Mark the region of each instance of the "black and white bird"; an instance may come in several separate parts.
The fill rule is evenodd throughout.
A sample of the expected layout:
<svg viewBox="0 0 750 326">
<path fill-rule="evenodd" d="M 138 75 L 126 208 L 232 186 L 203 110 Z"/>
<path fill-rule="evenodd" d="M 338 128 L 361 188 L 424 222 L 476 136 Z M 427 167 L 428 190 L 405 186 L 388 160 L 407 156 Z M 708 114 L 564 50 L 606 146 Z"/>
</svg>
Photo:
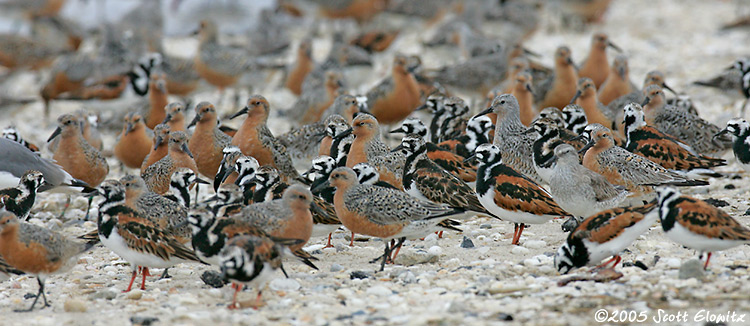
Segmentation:
<svg viewBox="0 0 750 326">
<path fill-rule="evenodd" d="M 4 205 L 6 210 L 16 215 L 19 219 L 24 220 L 28 218 L 29 213 L 35 202 L 37 191 L 45 180 L 41 172 L 33 170 L 29 170 L 20 179 L 18 186 L 2 189 L 0 191 L 0 206 Z"/>
<path fill-rule="evenodd" d="M 180 168 L 176 171 L 175 171 L 170 179 L 170 191 L 163 196 L 180 204 L 185 207 L 189 207 L 193 202 L 191 199 L 190 190 L 194 185 L 201 184 L 210 184 L 209 182 L 198 177 L 195 172 L 188 168 Z M 196 191 L 196 202 L 197 200 L 197 189 Z"/>
<path fill-rule="evenodd" d="M 750 124 L 747 120 L 740 118 L 732 119 L 727 122 L 727 127 L 720 131 L 717 135 L 718 137 L 722 134 L 730 133 L 734 135 L 733 152 L 738 163 L 742 166 L 745 171 L 750 171 Z"/>
<path fill-rule="evenodd" d="M 235 290 L 232 303 L 228 308 L 233 309 L 239 308 L 237 301 L 237 295 L 245 285 L 253 286 L 257 291 L 257 296 L 253 306 L 257 308 L 263 305 L 261 298 L 262 291 L 266 284 L 271 281 L 276 270 L 282 267 L 282 260 L 284 253 L 290 251 L 285 246 L 269 238 L 250 235 L 240 235 L 229 240 L 219 255 L 221 272 L 225 278 L 234 282 L 233 286 Z"/>
<path fill-rule="evenodd" d="M 193 251 L 182 245 L 173 235 L 158 228 L 154 223 L 139 215 L 136 211 L 125 205 L 125 188 L 121 183 L 115 180 L 106 180 L 97 189 L 97 193 L 106 199 L 99 205 L 99 215 L 97 219 L 97 228 L 99 237 L 102 244 L 131 264 L 133 268 L 132 277 L 126 292 L 130 291 L 138 272 L 141 271 L 143 278 L 140 289 L 145 290 L 145 278 L 150 275 L 149 268 L 167 268 L 183 262 L 201 262 Z"/>
<path fill-rule="evenodd" d="M 235 181 L 235 184 L 241 188 L 243 195 L 243 203 L 246 204 L 252 202 L 256 184 L 255 181 L 256 172 L 258 171 L 259 165 L 258 161 L 254 158 L 250 156 L 243 156 L 238 157 L 235 163 L 235 167 L 238 172 L 238 177 Z"/>
<path fill-rule="evenodd" d="M 750 58 L 745 58 L 735 61 L 734 67 L 741 72 L 741 81 L 742 93 L 746 99 L 743 103 L 741 111 L 741 116 L 745 116 L 747 106 L 750 101 Z"/>
<path fill-rule="evenodd" d="M 476 194 L 482 206 L 495 216 L 499 216 L 504 219 L 515 223 L 515 231 L 511 244 L 515 245 L 519 244 L 520 238 L 526 224 L 543 224 L 555 218 L 571 215 L 558 205 L 549 193 L 537 183 L 503 163 L 501 151 L 497 146 L 490 144 L 485 144 L 478 147 L 474 157 L 479 160 L 476 188 Z"/>
<path fill-rule="evenodd" d="M 555 268 L 562 274 L 566 274 L 573 269 L 597 264 L 607 257 L 613 256 L 611 259 L 599 265 L 598 267 L 605 267 L 611 263 L 613 268 L 621 261 L 620 252 L 632 243 L 655 223 L 658 216 L 656 208 L 656 200 L 643 206 L 621 207 L 611 209 L 600 212 L 587 218 L 573 231 L 569 234 L 566 241 L 558 250 L 554 260 Z"/>
<path fill-rule="evenodd" d="M 741 224 L 724 211 L 702 200 L 682 195 L 675 187 L 661 187 L 656 189 L 658 194 L 658 211 L 663 231 L 670 239 L 683 246 L 698 251 L 702 254 L 707 253 L 704 269 L 708 266 L 712 252 L 729 249 L 744 244 L 750 243 L 750 229 Z"/>
<path fill-rule="evenodd" d="M 337 165 L 336 161 L 331 156 L 323 155 L 313 159 L 311 168 L 302 175 L 312 179 L 311 189 L 315 189 L 320 185 L 327 181 L 330 174 Z M 312 193 L 323 198 L 328 202 L 333 203 L 333 196 L 335 192 L 335 188 L 331 187 L 320 188 L 320 190 Z"/>
</svg>

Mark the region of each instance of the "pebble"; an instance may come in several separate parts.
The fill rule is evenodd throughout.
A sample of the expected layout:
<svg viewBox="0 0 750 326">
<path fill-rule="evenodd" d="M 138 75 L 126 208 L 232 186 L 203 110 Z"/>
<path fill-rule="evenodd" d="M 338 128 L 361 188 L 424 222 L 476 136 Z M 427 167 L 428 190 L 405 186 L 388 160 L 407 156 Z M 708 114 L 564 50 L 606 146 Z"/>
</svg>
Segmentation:
<svg viewBox="0 0 750 326">
<path fill-rule="evenodd" d="M 407 266 L 411 266 L 419 264 L 432 263 L 437 263 L 440 257 L 436 254 L 422 250 L 410 250 L 406 251 L 402 250 L 395 260 L 395 263 L 400 265 Z"/>
<path fill-rule="evenodd" d="M 72 197 L 71 203 L 71 207 L 73 208 L 84 209 L 88 206 L 88 199 L 84 196 L 75 196 L 77 197 Z"/>
<path fill-rule="evenodd" d="M 352 290 L 347 288 L 342 288 L 337 290 L 336 291 L 337 295 L 342 299 L 345 299 L 352 296 L 354 294 Z"/>
<path fill-rule="evenodd" d="M 509 293 L 516 292 L 525 290 L 529 289 L 527 287 L 513 284 L 507 284 L 498 281 L 491 284 L 488 290 L 489 294 L 494 294 Z"/>
<path fill-rule="evenodd" d="M 539 249 L 543 248 L 547 246 L 546 242 L 542 240 L 528 240 L 524 242 L 523 247 L 525 247 L 531 249 Z"/>
<path fill-rule="evenodd" d="M 462 302 L 458 301 L 455 301 L 451 302 L 447 310 L 450 313 L 462 313 L 466 311 L 467 309 L 466 305 Z"/>
<path fill-rule="evenodd" d="M 190 293 L 176 293 L 178 294 L 171 295 L 170 298 L 171 301 L 175 301 L 179 303 L 179 305 L 196 305 L 200 304 L 200 300 L 194 295 Z"/>
<path fill-rule="evenodd" d="M 434 255 L 438 256 L 442 254 L 443 252 L 442 248 L 439 246 L 432 246 L 428 249 L 428 253 Z"/>
<path fill-rule="evenodd" d="M 532 258 L 524 259 L 523 261 L 523 265 L 526 266 L 537 266 L 542 265 L 542 263 L 538 258 L 534 257 Z"/>
<path fill-rule="evenodd" d="M 344 267 L 342 265 L 335 263 L 333 264 L 332 264 L 330 268 L 330 272 L 336 272 L 343 271 L 344 269 Z"/>
<path fill-rule="evenodd" d="M 456 257 L 449 259 L 440 265 L 444 266 L 442 267 L 450 268 L 454 268 L 460 266 L 461 262 L 462 261 L 458 258 L 454 258 Z"/>
<path fill-rule="evenodd" d="M 63 224 L 62 221 L 56 218 L 52 218 L 54 219 L 50 219 L 47 223 L 47 228 L 51 229 L 52 230 L 56 230 L 56 231 L 60 230 Z"/>
<path fill-rule="evenodd" d="M 511 249 L 511 253 L 515 255 L 526 255 L 530 253 L 530 250 L 527 248 L 520 246 L 515 246 Z"/>
<path fill-rule="evenodd" d="M 491 229 L 492 227 L 492 225 L 490 224 L 481 224 L 480 227 L 480 229 Z"/>
<path fill-rule="evenodd" d="M 223 276 L 219 272 L 212 270 L 208 270 L 203 273 L 200 278 L 206 284 L 210 286 L 215 288 L 219 288 L 223 287 L 227 283 Z"/>
<path fill-rule="evenodd" d="M 139 316 L 134 316 L 130 318 L 131 323 L 135 326 L 150 326 L 155 324 L 159 319 L 155 317 Z"/>
<path fill-rule="evenodd" d="M 415 274 L 409 271 L 409 272 L 402 273 L 398 275 L 399 280 L 403 281 L 404 283 L 409 284 L 417 282 L 417 278 L 416 278 Z"/>
<path fill-rule="evenodd" d="M 380 285 L 369 287 L 366 291 L 367 294 L 372 295 L 384 297 L 385 296 L 389 296 L 393 294 L 393 291 L 384 286 Z"/>
<path fill-rule="evenodd" d="M 350 248 L 347 241 L 347 243 L 348 244 L 338 243 L 334 245 L 336 253 L 337 252 L 344 252 L 349 250 Z"/>
<path fill-rule="evenodd" d="M 706 202 L 716 207 L 722 208 L 721 207 L 729 206 L 729 203 L 726 201 L 721 199 L 709 198 L 704 200 L 706 201 Z"/>
<path fill-rule="evenodd" d="M 308 252 L 312 252 L 323 249 L 326 246 L 322 244 L 317 244 L 315 245 L 311 245 L 303 248 L 304 250 Z"/>
<path fill-rule="evenodd" d="M 667 259 L 663 259 L 669 268 L 673 269 L 680 268 L 681 264 L 681 262 L 679 258 L 665 258 Z"/>
<path fill-rule="evenodd" d="M 141 299 L 143 295 L 143 291 L 136 289 L 137 290 L 133 290 L 127 294 L 127 299 L 134 300 L 139 300 Z"/>
<path fill-rule="evenodd" d="M 354 280 L 357 279 L 364 279 L 372 277 L 372 273 L 363 271 L 354 271 L 350 273 L 350 279 Z"/>
<path fill-rule="evenodd" d="M 118 294 L 119 293 L 115 290 L 111 289 L 103 289 L 92 294 L 91 297 L 93 299 L 101 299 L 112 300 L 116 298 Z"/>
<path fill-rule="evenodd" d="M 679 273 L 679 279 L 687 279 L 694 278 L 698 280 L 702 280 L 705 275 L 705 271 L 703 267 L 704 263 L 697 259 L 690 259 L 684 263 L 680 266 Z"/>
<path fill-rule="evenodd" d="M 67 312 L 78 312 L 82 313 L 87 311 L 87 304 L 83 301 L 76 299 L 72 298 L 67 300 L 66 300 L 64 304 L 64 311 Z"/>
<path fill-rule="evenodd" d="M 467 249 L 471 248 L 475 248 L 474 244 L 471 239 L 466 236 L 464 236 L 462 241 L 460 245 L 461 248 L 467 248 Z"/>
<path fill-rule="evenodd" d="M 270 282 L 269 286 L 272 290 L 279 291 L 286 291 L 286 292 L 298 290 L 301 286 L 297 280 L 290 278 L 277 278 Z"/>
<path fill-rule="evenodd" d="M 438 239 L 438 235 L 434 233 L 431 233 L 424 238 L 423 242 L 425 245 L 426 246 L 433 246 L 437 244 Z"/>
</svg>

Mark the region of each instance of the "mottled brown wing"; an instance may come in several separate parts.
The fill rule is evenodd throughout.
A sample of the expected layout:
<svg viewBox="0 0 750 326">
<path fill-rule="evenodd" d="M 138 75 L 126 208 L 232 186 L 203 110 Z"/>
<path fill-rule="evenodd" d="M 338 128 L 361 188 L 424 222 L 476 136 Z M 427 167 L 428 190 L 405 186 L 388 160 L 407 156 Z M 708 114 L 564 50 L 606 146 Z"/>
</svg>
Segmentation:
<svg viewBox="0 0 750 326">
<path fill-rule="evenodd" d="M 231 218 L 228 218 L 220 222 L 221 228 L 221 232 L 228 238 L 233 238 L 239 235 L 251 235 L 261 237 L 268 237 L 267 233 L 255 226 L 249 223 Z"/>
<path fill-rule="evenodd" d="M 727 161 L 702 155 L 696 155 L 692 153 L 685 147 L 670 139 L 661 137 L 657 134 L 655 128 L 652 133 L 650 129 L 643 129 L 631 136 L 631 143 L 628 149 L 637 154 L 643 156 L 668 169 L 683 170 L 688 170 L 698 168 L 708 168 L 725 165 Z"/>
<path fill-rule="evenodd" d="M 427 157 L 447 171 L 467 182 L 471 182 L 476 180 L 476 166 L 469 163 L 465 163 L 463 157 L 452 152 L 436 150 L 436 151 L 427 151 Z"/>
<path fill-rule="evenodd" d="M 320 214 L 314 211 L 312 212 L 313 222 L 316 224 L 341 224 L 341 221 L 337 217 L 334 205 L 325 201 L 324 199 L 318 196 L 314 196 L 314 202 L 325 214 Z"/>
<path fill-rule="evenodd" d="M 495 194 L 494 201 L 496 205 L 510 211 L 522 211 L 529 212 L 540 215 L 551 215 L 568 216 L 570 214 L 561 209 L 547 192 L 537 184 L 528 179 L 518 175 L 500 174 L 495 177 Z"/>
<path fill-rule="evenodd" d="M 620 235 L 627 228 L 641 221 L 649 211 L 655 208 L 656 201 L 643 206 L 622 208 L 615 208 L 606 210 L 586 219 L 574 232 L 576 235 L 597 243 L 604 243 Z"/>
<path fill-rule="evenodd" d="M 741 224 L 724 211 L 713 206 L 703 201 L 688 197 L 682 197 L 683 200 L 675 204 L 675 208 L 679 210 L 676 220 L 680 225 L 697 234 L 701 234 L 711 238 L 715 238 L 725 240 L 732 240 L 745 241 L 750 240 L 750 230 Z"/>
<path fill-rule="evenodd" d="M 200 261 L 194 252 L 185 247 L 173 237 L 160 230 L 144 224 L 133 221 L 124 222 L 120 221 L 117 228 L 118 234 L 123 238 L 130 249 L 139 252 L 154 255 L 162 259 L 167 260 L 175 257 L 187 260 Z"/>
<path fill-rule="evenodd" d="M 452 207 L 480 212 L 487 213 L 486 209 L 482 206 L 473 190 L 464 182 L 460 179 L 446 171 L 436 164 L 424 164 L 415 174 L 416 184 L 422 194 L 429 199 L 434 202 L 448 205 Z"/>
<path fill-rule="evenodd" d="M 461 144 L 463 144 L 461 142 L 455 139 L 450 139 L 452 140 L 446 140 L 437 144 L 437 146 L 444 149 L 455 153 L 456 152 L 456 148 Z"/>
</svg>

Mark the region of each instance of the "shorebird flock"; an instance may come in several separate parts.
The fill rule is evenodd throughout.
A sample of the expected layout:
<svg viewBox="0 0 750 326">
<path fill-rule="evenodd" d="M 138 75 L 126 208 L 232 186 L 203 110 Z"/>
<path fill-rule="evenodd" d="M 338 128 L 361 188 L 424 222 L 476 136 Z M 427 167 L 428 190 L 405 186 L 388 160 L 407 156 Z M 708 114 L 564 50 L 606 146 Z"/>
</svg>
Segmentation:
<svg viewBox="0 0 750 326">
<path fill-rule="evenodd" d="M 264 21 L 250 34 L 246 48 L 227 43 L 214 20 L 196 22 L 197 51 L 192 58 L 174 57 L 162 42 L 162 8 L 157 1 L 144 1 L 117 24 L 102 26 L 96 50 L 87 52 L 78 46 L 89 38 L 85 31 L 58 15 L 65 0 L 17 1 L 2 4 L 20 12 L 39 33 L 31 36 L 0 34 L 0 63 L 8 73 L 45 72 L 38 91 L 48 116 L 56 112 L 56 102 L 112 101 L 131 96 L 137 104 L 119 107 L 109 122 L 82 110 L 58 115 L 55 129 L 43 147 L 33 144 L 12 125 L 3 130 L 0 152 L 0 273 L 35 275 L 40 286 L 28 311 L 49 305 L 44 289 L 45 277 L 69 270 L 84 252 L 102 245 L 132 265 L 132 277 L 124 291 L 130 291 L 140 274 L 140 288 L 145 290 L 151 269 L 163 269 L 161 277 L 182 264 L 210 264 L 236 290 L 229 309 L 239 308 L 236 294 L 248 287 L 258 292 L 253 307 L 263 307 L 261 292 L 270 280 L 285 273 L 284 262 L 297 260 L 315 270 L 318 258 L 303 249 L 311 238 L 326 238 L 330 248 L 333 233 L 345 229 L 353 244 L 356 234 L 382 239 L 383 253 L 372 260 L 382 272 L 403 247 L 435 232 L 462 232 L 461 223 L 478 217 L 515 225 L 511 244 L 520 244 L 525 227 L 564 218 L 553 266 L 561 274 L 594 265 L 589 274 L 614 269 L 621 261 L 619 254 L 657 224 L 668 238 L 703 255 L 707 269 L 712 253 L 750 243 L 750 229 L 721 209 L 685 194 L 731 174 L 723 170 L 730 155 L 746 171 L 750 165 L 750 124 L 743 118 L 747 99 L 737 117 L 719 126 L 706 120 L 693 102 L 667 85 L 663 72 L 651 70 L 640 85 L 632 82 L 624 47 L 615 45 L 618 36 L 592 32 L 589 49 L 556 48 L 552 68 L 540 64 L 524 42 L 537 30 L 543 6 L 533 1 L 452 1 L 320 0 L 278 1 L 276 7 L 259 14 Z M 34 216 L 37 193 L 53 189 L 86 198 L 97 228 L 75 238 L 25 221 Z M 440 67 L 425 67 L 418 55 L 405 55 L 390 47 L 400 37 L 398 27 L 367 24 L 384 14 L 405 16 L 436 28 L 436 32 L 422 43 L 428 52 L 435 48 L 458 48 L 460 61 Z M 279 70 L 286 74 L 277 86 L 297 97 L 296 103 L 282 103 L 258 93 L 239 100 L 244 76 Z M 735 91 L 750 99 L 750 58 L 740 58 L 728 68 L 695 84 Z M 354 20 L 357 33 L 336 32 L 325 61 L 315 62 L 312 51 L 315 30 L 335 19 Z M 560 14 L 584 28 L 602 19 L 609 1 L 596 0 L 579 7 L 562 7 Z M 372 69 L 372 56 L 390 57 L 385 78 L 362 94 L 355 74 Z M 219 100 L 193 103 L 191 96 L 200 86 L 218 90 Z M 281 117 L 294 125 L 288 132 L 273 135 L 267 121 Z M 309 34 L 297 40 L 287 30 L 295 21 L 309 24 Z M 115 133 L 106 125 L 121 127 L 115 144 L 102 142 L 102 133 Z M 507 27 L 500 36 L 481 31 L 485 22 Z M 586 60 L 576 64 L 572 54 L 587 51 Z M 284 54 L 294 48 L 292 63 L 284 62 Z M 4 105 L 23 106 L 29 103 L 15 99 Z M 179 14 L 180 1 L 172 1 L 173 14 Z M 238 129 L 224 123 L 241 118 Z M 108 165 L 107 157 L 115 157 L 119 165 Z M 324 17 L 311 23 L 309 16 Z"/>
</svg>

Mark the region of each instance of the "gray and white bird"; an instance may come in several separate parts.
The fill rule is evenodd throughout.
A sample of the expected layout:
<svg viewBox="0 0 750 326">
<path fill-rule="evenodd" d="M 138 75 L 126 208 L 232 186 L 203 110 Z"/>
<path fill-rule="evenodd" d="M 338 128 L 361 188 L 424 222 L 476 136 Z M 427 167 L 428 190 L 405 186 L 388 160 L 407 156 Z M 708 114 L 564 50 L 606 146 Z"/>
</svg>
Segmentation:
<svg viewBox="0 0 750 326">
<path fill-rule="evenodd" d="M 553 174 L 550 180 L 550 192 L 557 203 L 566 211 L 572 214 L 577 218 L 581 217 L 585 218 L 601 211 L 615 207 L 623 201 L 630 193 L 623 188 L 613 185 L 603 176 L 581 165 L 577 152 L 573 146 L 563 144 L 556 147 L 554 151 L 555 155 L 550 163 L 553 167 Z"/>
<path fill-rule="evenodd" d="M 52 160 L 46 159 L 41 157 L 24 146 L 18 143 L 8 139 L 0 137 L 0 157 L 4 158 L 0 163 L 0 189 L 17 186 L 22 176 L 29 170 L 35 170 L 39 171 L 44 175 L 45 183 L 40 189 L 43 190 L 60 186 L 75 186 L 80 187 L 88 185 L 82 181 L 74 178 Z"/>
<path fill-rule="evenodd" d="M 644 111 L 647 124 L 656 128 L 660 131 L 672 136 L 684 142 L 701 154 L 713 155 L 720 154 L 731 148 L 732 144 L 732 139 L 723 134 L 719 137 L 714 137 L 721 129 L 721 128 L 701 118 L 666 103 L 666 99 L 662 88 L 657 85 L 651 85 L 644 89 L 645 99 L 642 104 Z"/>
<path fill-rule="evenodd" d="M 512 95 L 506 93 L 495 98 L 489 108 L 478 114 L 482 115 L 488 114 L 493 112 L 497 114 L 497 119 L 493 143 L 500 149 L 504 164 L 507 165 L 538 183 L 544 183 L 544 181 L 537 173 L 534 167 L 532 149 L 535 138 L 534 134 L 525 133 L 528 129 L 521 123 L 520 116 L 520 109 L 517 99 Z"/>
</svg>

